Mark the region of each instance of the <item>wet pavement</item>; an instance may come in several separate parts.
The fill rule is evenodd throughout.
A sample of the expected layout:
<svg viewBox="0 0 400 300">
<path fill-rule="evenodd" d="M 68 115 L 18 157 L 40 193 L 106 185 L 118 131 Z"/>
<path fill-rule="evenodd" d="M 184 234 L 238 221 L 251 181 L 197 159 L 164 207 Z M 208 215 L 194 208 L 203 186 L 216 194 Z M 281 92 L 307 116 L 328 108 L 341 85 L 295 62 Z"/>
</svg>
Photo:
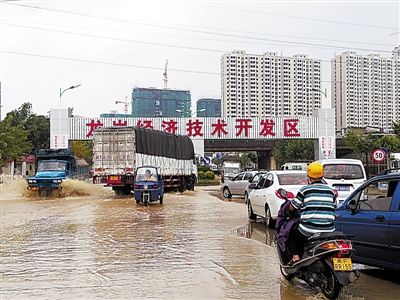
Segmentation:
<svg viewBox="0 0 400 300">
<path fill-rule="evenodd" d="M 6 187 L 0 185 L 1 230 L 0 237 L 0 299 L 92 299 L 96 298 L 109 299 L 283 299 L 323 299 L 322 294 L 299 281 L 288 282 L 281 277 L 275 253 L 271 243 L 274 232 L 266 229 L 261 220 L 256 222 L 248 222 L 245 205 L 239 201 L 222 201 L 214 196 L 215 188 L 199 187 L 196 192 L 186 192 L 182 194 L 166 194 L 163 206 L 156 203 L 149 206 L 137 205 L 132 198 L 117 198 L 108 190 L 90 187 L 79 187 L 85 192 L 63 195 L 63 198 L 38 199 L 33 196 L 15 194 L 19 187 Z M 399 274 L 388 275 L 380 270 L 362 272 L 362 278 L 344 291 L 342 299 L 399 299 L 400 291 Z"/>
</svg>

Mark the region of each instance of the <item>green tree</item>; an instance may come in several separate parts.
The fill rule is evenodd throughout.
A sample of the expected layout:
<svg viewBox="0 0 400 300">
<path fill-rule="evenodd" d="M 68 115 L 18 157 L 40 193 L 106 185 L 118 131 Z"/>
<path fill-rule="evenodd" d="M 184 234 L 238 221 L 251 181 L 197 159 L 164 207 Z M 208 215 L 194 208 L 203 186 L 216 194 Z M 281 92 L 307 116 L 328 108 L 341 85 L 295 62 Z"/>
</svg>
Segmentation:
<svg viewBox="0 0 400 300">
<path fill-rule="evenodd" d="M 29 133 L 28 138 L 31 142 L 33 146 L 32 151 L 34 153 L 40 149 L 46 149 L 50 148 L 50 121 L 48 117 L 41 115 L 37 115 L 33 114 L 29 116 L 25 123 L 25 128 Z"/>
<path fill-rule="evenodd" d="M 400 137 L 400 122 L 393 122 L 392 124 L 392 128 L 395 134 L 399 137 Z"/>
<path fill-rule="evenodd" d="M 31 103 L 26 103 L 22 104 L 19 108 L 12 111 L 7 114 L 6 118 L 9 122 L 11 126 L 22 126 L 28 133 L 28 140 L 32 143 L 32 147 L 31 151 L 34 153 L 39 149 L 46 149 L 50 147 L 50 121 L 48 117 L 41 115 L 37 115 L 32 112 L 32 107 Z"/>
<path fill-rule="evenodd" d="M 83 158 L 88 164 L 92 164 L 93 162 L 93 142 L 89 141 L 74 141 L 71 143 L 71 147 L 73 151 L 74 155 L 75 155 L 79 158 Z"/>
<path fill-rule="evenodd" d="M 368 133 L 367 133 L 362 129 L 354 128 L 348 130 L 344 138 L 344 140 L 345 144 L 357 154 L 359 154 L 360 158 L 364 158 L 367 163 L 367 158 L 369 154 L 374 148 L 374 142 L 376 139 L 372 134 Z"/>
<path fill-rule="evenodd" d="M 371 150 L 379 148 L 385 148 L 390 152 L 399 152 L 400 150 L 400 139 L 398 136 L 394 135 L 385 135 L 380 137 L 373 141 Z"/>
<path fill-rule="evenodd" d="M 272 154 L 276 163 L 276 166 L 279 167 L 285 163 L 289 162 L 304 161 L 312 161 L 314 158 L 314 140 L 308 140 L 294 139 L 292 140 L 282 140 L 277 142 L 273 150 Z"/>
<path fill-rule="evenodd" d="M 223 162 L 221 159 L 216 158 L 212 158 L 212 163 L 218 166 L 221 166 Z"/>
<path fill-rule="evenodd" d="M 6 117 L 0 124 L 0 166 L 4 166 L 6 160 L 14 160 L 20 157 L 24 153 L 28 153 L 32 150 L 32 145 L 28 139 L 28 131 L 24 129 L 22 125 L 12 125 L 11 119 Z"/>
<path fill-rule="evenodd" d="M 240 164 L 241 168 L 243 168 L 247 166 L 248 166 L 251 161 L 249 157 L 248 153 L 242 153 L 242 155 L 240 157 Z"/>
</svg>

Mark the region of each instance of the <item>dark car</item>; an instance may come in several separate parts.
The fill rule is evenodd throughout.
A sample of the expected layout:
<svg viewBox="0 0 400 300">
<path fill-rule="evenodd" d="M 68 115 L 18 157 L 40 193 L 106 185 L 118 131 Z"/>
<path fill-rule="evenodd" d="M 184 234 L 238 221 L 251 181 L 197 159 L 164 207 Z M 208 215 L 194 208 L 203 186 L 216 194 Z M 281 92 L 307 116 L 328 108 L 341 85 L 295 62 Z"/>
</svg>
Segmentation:
<svg viewBox="0 0 400 300">
<path fill-rule="evenodd" d="M 393 173 L 374 177 L 363 184 L 350 195 L 336 211 L 336 230 L 341 231 L 348 235 L 351 235 L 356 250 L 354 261 L 365 264 L 389 269 L 400 270 L 400 173 Z"/>
</svg>

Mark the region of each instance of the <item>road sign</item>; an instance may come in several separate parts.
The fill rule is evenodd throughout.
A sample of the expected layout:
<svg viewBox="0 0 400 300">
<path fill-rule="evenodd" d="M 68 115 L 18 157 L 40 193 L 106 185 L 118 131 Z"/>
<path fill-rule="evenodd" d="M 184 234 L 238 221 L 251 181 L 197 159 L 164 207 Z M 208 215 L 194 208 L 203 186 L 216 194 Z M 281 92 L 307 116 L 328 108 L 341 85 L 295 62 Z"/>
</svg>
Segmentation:
<svg viewBox="0 0 400 300">
<path fill-rule="evenodd" d="M 372 153 L 372 158 L 375 162 L 380 163 L 384 161 L 386 156 L 386 154 L 384 150 L 380 149 L 375 149 Z"/>
<path fill-rule="evenodd" d="M 320 136 L 319 139 L 319 159 L 331 159 L 335 158 L 336 152 L 335 147 L 336 149 L 336 140 L 334 136 Z"/>
<path fill-rule="evenodd" d="M 211 162 L 211 157 L 204 156 L 203 159 L 205 165 L 209 165 Z"/>
</svg>

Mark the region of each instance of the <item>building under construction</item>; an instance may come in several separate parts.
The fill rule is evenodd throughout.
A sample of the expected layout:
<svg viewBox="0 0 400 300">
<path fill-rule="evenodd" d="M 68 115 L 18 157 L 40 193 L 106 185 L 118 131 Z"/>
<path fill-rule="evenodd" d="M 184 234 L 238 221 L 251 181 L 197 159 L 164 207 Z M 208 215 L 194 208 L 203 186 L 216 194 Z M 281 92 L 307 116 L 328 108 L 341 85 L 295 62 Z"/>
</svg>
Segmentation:
<svg viewBox="0 0 400 300">
<path fill-rule="evenodd" d="M 191 96 L 190 91 L 182 90 L 147 88 L 134 88 L 132 92 L 132 117 L 191 117 Z"/>
</svg>

